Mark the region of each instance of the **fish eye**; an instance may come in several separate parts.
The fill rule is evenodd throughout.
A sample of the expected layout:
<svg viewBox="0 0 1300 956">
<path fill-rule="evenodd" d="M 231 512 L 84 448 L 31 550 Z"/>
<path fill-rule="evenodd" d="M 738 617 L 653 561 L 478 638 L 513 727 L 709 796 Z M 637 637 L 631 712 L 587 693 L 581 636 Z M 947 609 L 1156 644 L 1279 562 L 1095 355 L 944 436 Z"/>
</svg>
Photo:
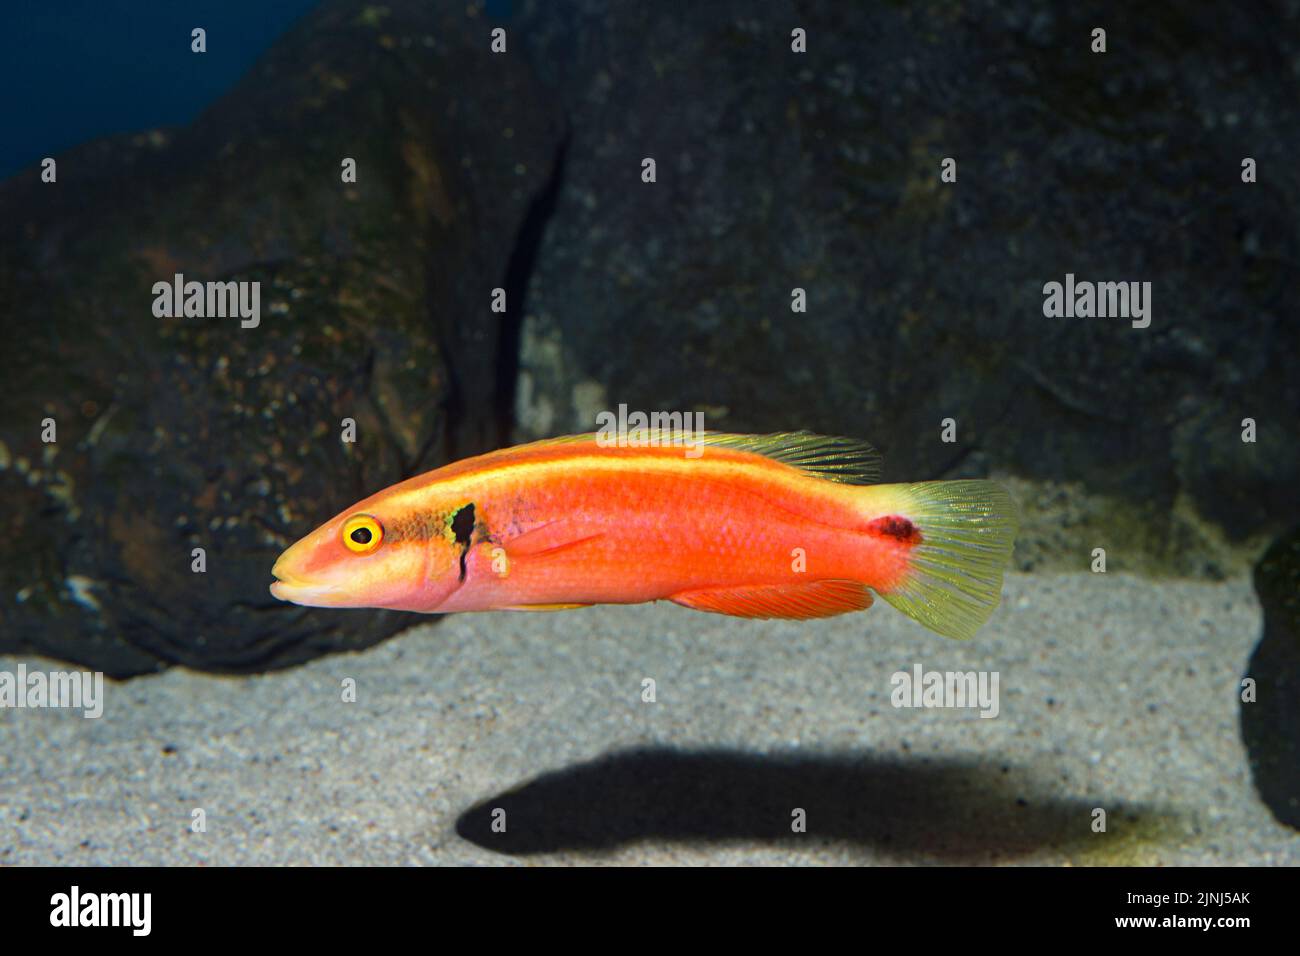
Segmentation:
<svg viewBox="0 0 1300 956">
<path fill-rule="evenodd" d="M 352 552 L 358 554 L 366 554 L 375 550 L 381 543 L 383 536 L 383 529 L 378 520 L 368 515 L 360 514 L 351 517 L 344 523 L 342 531 L 344 544 Z"/>
</svg>

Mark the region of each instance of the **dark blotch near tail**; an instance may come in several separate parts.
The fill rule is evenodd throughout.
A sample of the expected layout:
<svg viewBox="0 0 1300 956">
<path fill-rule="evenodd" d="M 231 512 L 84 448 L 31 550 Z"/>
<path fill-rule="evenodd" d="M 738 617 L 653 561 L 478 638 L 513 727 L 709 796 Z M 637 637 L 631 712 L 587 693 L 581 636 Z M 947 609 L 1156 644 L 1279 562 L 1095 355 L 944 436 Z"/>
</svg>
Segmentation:
<svg viewBox="0 0 1300 956">
<path fill-rule="evenodd" d="M 876 534 L 893 538 L 903 543 L 911 545 L 920 544 L 922 537 L 920 531 L 912 521 L 904 517 L 893 515 L 878 518 L 869 523 L 867 527 L 869 531 Z"/>
</svg>

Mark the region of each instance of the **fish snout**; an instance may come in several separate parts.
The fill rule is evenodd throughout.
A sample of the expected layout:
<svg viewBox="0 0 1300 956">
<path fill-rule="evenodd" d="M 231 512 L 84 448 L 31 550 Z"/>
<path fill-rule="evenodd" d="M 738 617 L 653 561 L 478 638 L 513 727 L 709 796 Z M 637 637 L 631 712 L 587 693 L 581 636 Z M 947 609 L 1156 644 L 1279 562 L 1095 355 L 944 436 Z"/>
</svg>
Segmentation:
<svg viewBox="0 0 1300 956">
<path fill-rule="evenodd" d="M 270 594 L 280 600 L 308 606 L 331 606 L 333 602 L 327 598 L 338 591 L 337 587 L 312 581 L 301 576 L 301 572 L 295 566 L 291 549 L 280 556 L 271 570 L 272 576 L 277 579 L 270 586 Z"/>
</svg>

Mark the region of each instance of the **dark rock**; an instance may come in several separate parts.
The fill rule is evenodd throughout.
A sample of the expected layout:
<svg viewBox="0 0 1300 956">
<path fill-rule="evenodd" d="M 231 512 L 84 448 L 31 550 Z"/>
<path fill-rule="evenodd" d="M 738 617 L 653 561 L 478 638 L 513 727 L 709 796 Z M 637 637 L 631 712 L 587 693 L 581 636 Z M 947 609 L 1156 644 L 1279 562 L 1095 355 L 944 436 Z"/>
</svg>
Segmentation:
<svg viewBox="0 0 1300 956">
<path fill-rule="evenodd" d="M 1300 39 L 1281 8 L 1229 17 L 1195 5 L 1053 6 L 1022 2 L 859 4 L 830 3 L 531 3 L 521 31 L 538 74 L 556 90 L 573 128 L 564 184 L 529 291 L 517 402 L 522 436 L 592 428 L 592 412 L 625 402 L 635 410 L 704 411 L 707 427 L 742 431 L 799 428 L 864 437 L 882 447 L 890 480 L 991 473 L 1026 480 L 1028 497 L 1068 497 L 1085 518 L 1028 510 L 1022 561 L 1084 568 L 1092 546 L 1107 546 L 1110 565 L 1218 577 L 1248 560 L 1293 512 L 1300 457 L 1293 430 L 1300 405 L 1297 338 L 1286 313 L 1297 289 L 1300 111 L 1293 89 Z M 1151 281 L 1153 308 L 1149 329 L 1120 318 L 1045 318 L 1043 286 L 1070 273 L 1085 281 Z M 1090 53 L 1091 30 L 1106 28 L 1109 53 Z M 942 158 L 957 159 L 958 183 L 939 182 Z M 1241 182 L 1242 157 L 1258 161 L 1259 183 Z M 807 54 L 790 52 L 791 29 L 807 30 Z M 1258 444 L 1241 442 L 1241 419 L 1257 420 Z M 807 290 L 808 313 L 791 312 L 792 288 Z M 940 421 L 957 420 L 957 444 L 940 441 Z M 658 182 L 641 182 L 642 158 L 656 159 Z"/>
<path fill-rule="evenodd" d="M 389 0 L 382 6 L 332 2 L 304 20 L 231 92 L 187 128 L 97 142 L 59 158 L 57 185 L 43 185 L 31 170 L 0 186 L 0 292 L 8 352 L 0 408 L 0 480 L 7 547 L 0 559 L 0 652 L 41 653 L 121 676 L 174 664 L 240 671 L 288 665 L 327 651 L 365 647 L 415 618 L 395 613 L 318 611 L 281 604 L 268 595 L 269 569 L 281 549 L 354 500 L 405 476 L 500 443 L 504 424 L 495 416 L 500 318 L 489 311 L 491 288 L 503 284 L 516 238 L 555 161 L 561 130 L 521 58 L 490 54 L 487 23 L 462 7 Z M 155 319 L 151 285 L 178 272 L 193 280 L 260 280 L 262 324 L 245 330 L 237 318 Z M 339 181 L 343 157 L 357 159 L 358 184 Z M 41 444 L 41 420 L 56 419 L 58 443 Z M 191 548 L 207 549 L 207 573 L 191 572 Z M 356 445 L 339 441 L 345 416 L 357 423 Z"/>
<path fill-rule="evenodd" d="M 1258 793 L 1278 821 L 1300 830 L 1300 526 L 1278 540 L 1267 552 L 1254 571 L 1255 588 L 1264 611 L 1264 632 L 1253 654 L 1245 676 L 1255 681 L 1256 701 L 1241 704 L 1241 733 L 1249 755 L 1252 776 Z"/>
</svg>

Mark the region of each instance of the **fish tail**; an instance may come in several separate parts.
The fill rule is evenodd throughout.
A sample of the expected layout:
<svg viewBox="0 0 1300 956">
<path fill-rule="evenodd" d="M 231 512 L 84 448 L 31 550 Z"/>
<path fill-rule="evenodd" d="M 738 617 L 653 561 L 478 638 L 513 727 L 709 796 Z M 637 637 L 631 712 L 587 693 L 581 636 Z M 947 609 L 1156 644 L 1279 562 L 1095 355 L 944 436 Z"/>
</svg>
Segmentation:
<svg viewBox="0 0 1300 956">
<path fill-rule="evenodd" d="M 905 567 L 887 587 L 875 589 L 892 606 L 940 635 L 960 639 L 970 638 L 986 622 L 1000 602 L 1004 570 L 1010 558 L 1018 525 L 1017 510 L 1003 486 L 984 480 L 957 480 L 874 486 L 873 510 L 878 515 L 868 527 L 897 538 L 905 555 Z M 877 506 L 887 500 L 890 510 L 882 515 Z"/>
</svg>

